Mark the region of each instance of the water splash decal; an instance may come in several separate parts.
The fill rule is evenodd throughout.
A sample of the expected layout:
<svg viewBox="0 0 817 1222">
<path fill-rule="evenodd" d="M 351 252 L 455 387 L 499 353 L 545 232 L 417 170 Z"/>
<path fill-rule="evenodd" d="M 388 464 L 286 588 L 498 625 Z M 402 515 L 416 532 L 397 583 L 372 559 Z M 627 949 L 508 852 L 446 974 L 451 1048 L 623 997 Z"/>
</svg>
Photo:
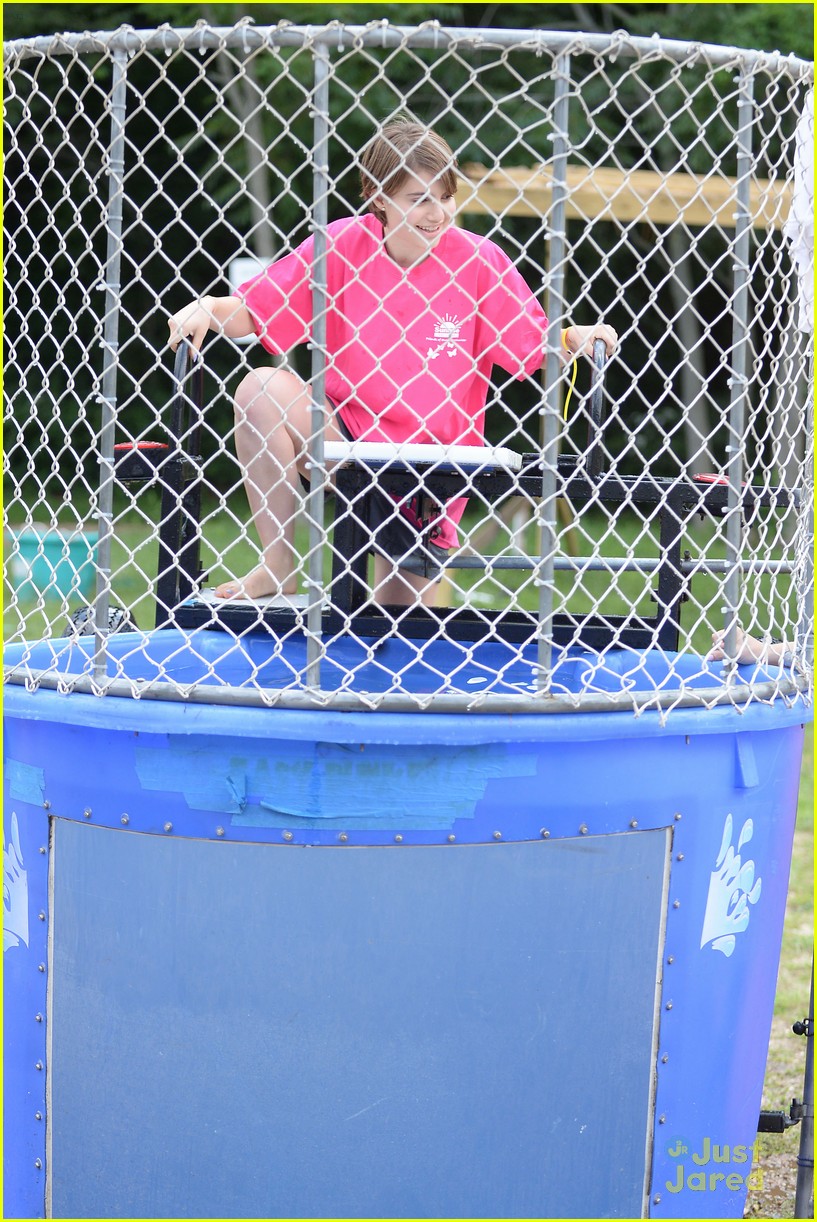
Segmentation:
<svg viewBox="0 0 817 1222">
<path fill-rule="evenodd" d="M 3 934 L 3 948 L 4 952 L 10 948 L 29 944 L 28 907 L 28 885 L 27 872 L 24 868 L 20 843 L 18 822 L 16 813 L 12 813 L 10 839 L 4 844 L 3 861 L 3 901 L 4 911 Z"/>
<path fill-rule="evenodd" d="M 727 957 L 731 956 L 735 948 L 736 934 L 746 931 L 750 918 L 750 905 L 755 905 L 760 897 L 762 879 L 755 880 L 755 864 L 753 860 L 742 861 L 741 850 L 753 837 L 753 824 L 751 818 L 745 821 L 740 831 L 736 847 L 732 846 L 733 822 L 731 813 L 726 816 L 720 849 L 711 875 L 700 944 L 701 948 L 710 943 L 713 950 L 718 950 Z"/>
</svg>

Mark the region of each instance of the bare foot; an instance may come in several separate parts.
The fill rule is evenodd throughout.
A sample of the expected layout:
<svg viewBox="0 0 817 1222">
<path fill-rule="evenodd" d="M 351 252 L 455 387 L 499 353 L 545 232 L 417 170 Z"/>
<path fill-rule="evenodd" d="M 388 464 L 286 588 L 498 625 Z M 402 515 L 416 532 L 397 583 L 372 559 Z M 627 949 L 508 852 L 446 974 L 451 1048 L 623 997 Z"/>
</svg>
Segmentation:
<svg viewBox="0 0 817 1222">
<path fill-rule="evenodd" d="M 767 664 L 776 665 L 780 663 L 783 654 L 787 648 L 784 642 L 765 642 L 744 632 L 742 628 L 736 627 L 736 659 L 739 664 L 750 664 L 757 661 Z M 725 656 L 725 634 L 721 632 L 712 632 L 713 648 L 706 657 L 710 660 L 722 660 Z"/>
<path fill-rule="evenodd" d="M 214 593 L 216 598 L 251 600 L 281 596 L 291 596 L 297 592 L 297 579 L 289 578 L 281 584 L 264 565 L 260 565 L 245 577 L 224 582 L 215 588 Z"/>
</svg>

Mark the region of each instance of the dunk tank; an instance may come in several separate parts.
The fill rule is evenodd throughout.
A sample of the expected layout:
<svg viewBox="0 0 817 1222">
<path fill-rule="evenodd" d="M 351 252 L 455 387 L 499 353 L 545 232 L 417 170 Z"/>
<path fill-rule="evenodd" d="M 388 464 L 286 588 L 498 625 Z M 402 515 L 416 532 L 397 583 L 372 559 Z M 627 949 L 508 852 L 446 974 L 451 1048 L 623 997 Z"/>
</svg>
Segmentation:
<svg viewBox="0 0 817 1222">
<path fill-rule="evenodd" d="M 5 1053 L 6 1217 L 741 1217 L 750 1187 L 790 865 L 804 726 L 812 717 L 812 384 L 809 250 L 812 65 L 789 56 L 651 38 L 526 30 L 340 25 L 255 27 L 248 19 L 231 28 L 132 30 L 14 41 L 5 45 L 6 172 Z M 494 363 L 487 392 L 485 446 L 327 441 L 328 316 L 339 307 L 326 276 L 333 220 L 360 211 L 357 159 L 379 123 L 397 111 L 412 113 L 446 137 L 459 160 L 456 224 L 501 246 L 552 320 L 541 371 Z M 286 598 L 218 600 L 214 586 L 255 566 L 266 488 L 247 488 L 235 447 L 234 385 L 250 368 L 275 362 L 311 381 L 314 401 L 290 535 L 298 592 Z M 210 292 L 222 296 L 311 236 L 312 326 L 288 352 L 212 334 L 202 353 L 167 349 L 167 315 Z M 386 598 L 374 491 L 418 508 L 421 545 L 450 500 L 468 501 L 431 604 Z M 458 317 L 419 291 L 416 310 L 431 310 L 425 373 L 446 400 L 445 354 L 460 342 Z M 619 350 L 563 360 L 560 328 L 605 317 L 619 331 Z M 426 571 L 423 547 L 386 577 Z"/>
</svg>

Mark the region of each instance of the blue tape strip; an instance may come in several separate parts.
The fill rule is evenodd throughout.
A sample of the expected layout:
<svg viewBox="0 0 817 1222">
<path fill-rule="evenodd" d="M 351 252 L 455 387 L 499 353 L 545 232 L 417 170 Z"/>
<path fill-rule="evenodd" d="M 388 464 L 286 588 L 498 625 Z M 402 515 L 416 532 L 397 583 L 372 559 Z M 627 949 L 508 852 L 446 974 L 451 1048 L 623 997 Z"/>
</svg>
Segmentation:
<svg viewBox="0 0 817 1222">
<path fill-rule="evenodd" d="M 45 786 L 43 769 L 20 761 L 10 759 L 3 762 L 11 799 L 41 806 L 44 799 Z"/>
<path fill-rule="evenodd" d="M 488 754 L 481 746 L 441 747 L 378 746 L 329 742 L 289 742 L 277 745 L 278 754 L 268 741 L 255 752 L 235 753 L 235 741 L 221 744 L 210 739 L 194 747 L 188 738 L 171 736 L 157 744 L 136 748 L 136 772 L 144 790 L 180 793 L 191 809 L 225 813 L 239 826 L 281 826 L 299 819 L 320 827 L 325 820 L 341 820 L 350 826 L 376 828 L 404 820 L 412 827 L 447 827 L 460 818 L 471 818 L 491 779 L 512 775 L 528 777 L 536 773 L 535 752 L 515 749 L 510 763 L 511 745 L 498 745 Z"/>
</svg>

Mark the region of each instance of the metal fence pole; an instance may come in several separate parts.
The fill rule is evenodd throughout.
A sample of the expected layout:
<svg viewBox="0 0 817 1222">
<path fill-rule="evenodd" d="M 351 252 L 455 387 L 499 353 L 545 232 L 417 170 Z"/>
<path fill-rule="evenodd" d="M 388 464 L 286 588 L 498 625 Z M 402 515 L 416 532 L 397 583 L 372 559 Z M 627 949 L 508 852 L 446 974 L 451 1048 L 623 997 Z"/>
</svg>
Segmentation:
<svg viewBox="0 0 817 1222">
<path fill-rule="evenodd" d="M 106 215 L 107 245 L 104 276 L 103 367 L 101 382 L 101 414 L 99 440 L 100 479 L 97 510 L 98 540 L 94 627 L 95 642 L 94 675 L 97 682 L 105 678 L 107 667 L 106 637 L 108 626 L 111 583 L 111 548 L 113 532 L 114 447 L 117 400 L 117 377 L 121 291 L 121 264 L 124 190 L 126 103 L 127 83 L 126 70 L 128 55 L 124 48 L 114 47 L 112 65 L 110 148 L 108 169 L 109 183 Z"/>
<path fill-rule="evenodd" d="M 313 201 L 312 217 L 314 238 L 312 281 L 311 377 L 312 381 L 311 437 L 309 443 L 310 469 L 310 487 L 307 499 L 307 514 L 309 529 L 307 639 L 306 684 L 311 687 L 319 687 L 322 646 L 323 565 L 325 549 L 324 436 L 326 409 L 325 374 L 326 365 L 327 249 L 328 200 L 330 188 L 329 152 L 329 89 L 330 69 L 328 48 L 317 42 L 313 47 L 314 61 L 313 127 L 314 136 Z"/>
<path fill-rule="evenodd" d="M 809 671 L 814 671 L 814 511 L 814 357 L 813 345 L 808 357 L 807 388 L 803 412 L 806 422 L 805 436 L 806 440 L 801 493 L 806 510 L 804 517 L 804 531 L 806 543 L 803 549 L 803 559 L 801 585 L 802 596 L 797 626 L 798 644 L 802 650 L 804 667 Z"/>
<path fill-rule="evenodd" d="M 813 1056 L 814 1030 L 814 965 L 812 959 L 812 972 L 806 1034 L 806 1046 L 800 1139 L 797 1162 L 798 1168 L 796 1183 L 794 1217 L 799 1219 L 813 1217 L 813 1188 L 814 1150 L 813 1146 L 814 1128 L 814 1080 L 813 1073 L 814 1065 Z"/>
<path fill-rule="evenodd" d="M 542 691 L 550 687 L 554 604 L 554 557 L 557 545 L 556 524 L 556 505 L 559 423 L 559 382 L 561 366 L 559 325 L 565 314 L 564 291 L 564 264 L 566 256 L 566 218 L 570 57 L 560 53 L 554 65 L 555 87 L 553 129 L 552 206 L 550 220 L 550 273 L 547 296 L 547 313 L 549 321 L 547 356 L 545 369 L 541 439 L 543 464 L 541 501 L 538 508 L 540 560 L 536 568 L 538 595 L 537 685 Z"/>
<path fill-rule="evenodd" d="M 741 488 L 745 466 L 743 444 L 749 388 L 747 370 L 751 334 L 749 322 L 751 216 L 750 193 L 752 170 L 752 135 L 754 116 L 754 72 L 743 66 L 739 78 L 735 234 L 733 249 L 733 304 L 732 359 L 729 424 L 729 442 L 726 465 L 728 484 L 726 532 L 726 557 L 729 567 L 724 584 L 725 648 L 727 658 L 734 658 L 737 652 L 737 620 L 741 591 L 740 563 L 743 520 Z"/>
</svg>

